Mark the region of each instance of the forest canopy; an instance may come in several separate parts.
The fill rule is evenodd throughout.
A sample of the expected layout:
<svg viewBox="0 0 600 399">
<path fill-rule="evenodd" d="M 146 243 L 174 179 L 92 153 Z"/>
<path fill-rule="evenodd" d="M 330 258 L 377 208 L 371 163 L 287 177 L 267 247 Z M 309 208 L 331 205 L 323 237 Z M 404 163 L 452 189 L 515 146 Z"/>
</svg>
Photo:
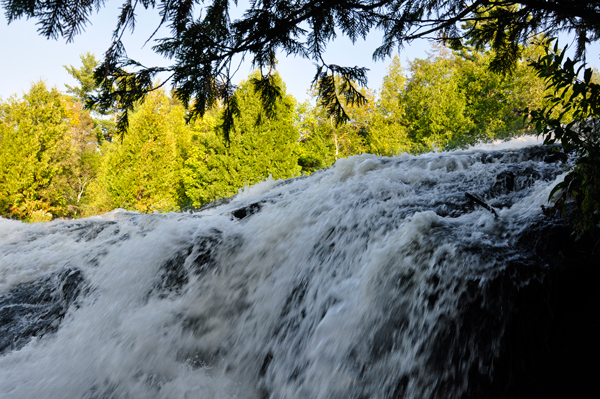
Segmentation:
<svg viewBox="0 0 600 399">
<path fill-rule="evenodd" d="M 209 202 L 234 195 L 240 188 L 268 178 L 279 179 L 309 174 L 332 165 L 337 159 L 363 153 L 394 155 L 406 152 L 414 154 L 465 147 L 476 143 L 519 136 L 533 129 L 517 111 L 528 107 L 538 109 L 543 103 L 544 83 L 523 58 L 510 76 L 486 72 L 494 54 L 490 51 L 457 51 L 439 46 L 432 49 L 427 58 L 414 60 L 404 67 L 396 55 L 392 60 L 378 90 L 362 88 L 360 93 L 369 101 L 360 105 L 343 102 L 351 121 L 338 126 L 323 104 L 315 101 L 316 92 L 312 92 L 313 99 L 300 103 L 286 92 L 285 84 L 275 71 L 271 77 L 280 94 L 268 113 L 261 104 L 261 94 L 253 82 L 261 77 L 256 70 L 240 83 L 232 98 L 236 105 L 230 141 L 224 140 L 223 125 L 227 115 L 222 103 L 215 104 L 201 117 L 188 121 L 188 111 L 177 98 L 163 88 L 154 89 L 144 100 L 136 103 L 131 113 L 129 125 L 124 135 L 116 135 L 114 121 L 117 103 L 112 110 L 84 109 L 82 104 L 98 87 L 91 78 L 99 61 L 90 53 L 82 55 L 80 66 L 64 66 L 78 84 L 66 85 L 64 94 L 38 81 L 21 97 L 14 96 L 0 103 L 0 216 L 33 221 L 64 217 L 81 217 L 109 211 L 118 207 L 143 212 L 164 212 L 198 208 Z M 543 49 L 532 43 L 523 53 L 534 58 Z"/>
</svg>

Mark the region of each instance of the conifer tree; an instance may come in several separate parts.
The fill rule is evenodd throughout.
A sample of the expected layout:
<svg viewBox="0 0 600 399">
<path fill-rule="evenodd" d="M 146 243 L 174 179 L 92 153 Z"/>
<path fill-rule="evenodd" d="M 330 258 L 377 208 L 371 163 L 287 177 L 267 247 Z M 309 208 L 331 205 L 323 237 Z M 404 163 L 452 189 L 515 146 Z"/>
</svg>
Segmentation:
<svg viewBox="0 0 600 399">
<path fill-rule="evenodd" d="M 48 90 L 43 82 L 38 82 L 20 99 L 13 97 L 0 105 L 0 214 L 5 217 L 30 220 L 40 216 L 47 220 L 55 216 L 64 216 L 68 214 L 66 209 L 71 188 L 68 181 L 71 174 L 71 139 L 69 132 L 74 115 L 70 109 L 68 99 L 55 89 Z"/>
<path fill-rule="evenodd" d="M 469 133 L 460 139 L 456 144 L 461 145 L 473 144 L 479 141 L 486 141 L 498 139 L 506 139 L 532 131 L 532 128 L 523 117 L 525 109 L 530 108 L 534 109 L 542 106 L 544 95 L 544 81 L 537 76 L 535 71 L 528 63 L 542 54 L 541 46 L 534 41 L 521 49 L 523 57 L 517 61 L 512 74 L 495 73 L 490 71 L 490 66 L 495 56 L 492 50 L 479 51 L 473 47 L 465 47 L 459 51 L 454 52 L 454 61 L 461 90 L 465 93 L 467 100 L 466 115 L 473 121 L 474 125 Z"/>
<path fill-rule="evenodd" d="M 180 152 L 177 147 L 178 142 L 186 142 L 178 136 L 186 134 L 189 128 L 185 125 L 184 110 L 180 105 L 173 105 L 164 91 L 158 90 L 148 96 L 145 102 L 139 105 L 131 117 L 131 123 L 127 133 L 122 140 L 102 143 L 102 164 L 98 178 L 91 189 L 94 196 L 94 200 L 87 212 L 91 213 L 104 212 L 118 207 L 143 212 L 159 211 L 163 212 L 179 210 L 186 199 L 180 197 L 182 190 L 181 170 L 183 162 L 178 156 Z"/>
<path fill-rule="evenodd" d="M 65 84 L 68 93 L 73 95 L 76 99 L 89 108 L 93 115 L 94 128 L 98 141 L 105 140 L 111 141 L 116 133 L 116 126 L 119 107 L 117 101 L 111 107 L 100 109 L 93 104 L 92 100 L 98 93 L 100 86 L 97 81 L 95 75 L 95 70 L 99 64 L 94 55 L 89 52 L 80 56 L 82 63 L 81 67 L 77 68 L 72 65 L 68 66 L 63 66 L 67 71 L 79 84 L 79 86 L 73 86 Z"/>
<path fill-rule="evenodd" d="M 239 112 L 235 117 L 235 127 L 231 134 L 229 144 L 222 136 L 223 123 L 226 116 L 224 112 L 216 118 L 214 111 L 193 125 L 196 135 L 196 144 L 185 165 L 185 180 L 186 192 L 196 207 L 210 201 L 230 196 L 246 185 L 252 185 L 271 176 L 275 180 L 299 175 L 300 169 L 298 162 L 298 146 L 299 132 L 294 122 L 295 102 L 292 96 L 286 94 L 284 85 L 278 74 L 273 75 L 275 82 L 281 92 L 281 99 L 274 102 L 271 109 L 272 114 L 268 117 L 260 102 L 260 95 L 253 80 L 260 79 L 260 73 L 254 72 L 247 81 L 242 83 L 234 96 Z"/>
<path fill-rule="evenodd" d="M 72 77 L 79 82 L 79 86 L 72 86 L 65 84 L 68 93 L 74 96 L 83 103 L 86 102 L 98 87 L 94 76 L 94 72 L 99 63 L 91 53 L 88 52 L 80 56 L 83 65 L 79 68 L 75 68 L 73 65 L 67 66 L 63 66 Z"/>
<path fill-rule="evenodd" d="M 402 100 L 406 107 L 406 120 L 410 139 L 415 143 L 417 151 L 442 150 L 459 138 L 469 133 L 472 127 L 473 122 L 466 114 L 466 95 L 461 89 L 456 71 L 452 66 L 451 54 L 447 49 L 439 48 L 439 55 L 433 54 L 426 60 L 417 59 L 410 64 L 411 77 L 408 81 Z"/>
<path fill-rule="evenodd" d="M 301 155 L 299 160 L 303 173 L 311 173 L 316 170 L 331 166 L 339 159 L 363 153 L 367 150 L 366 139 L 369 133 L 369 125 L 373 110 L 374 93 L 363 89 L 361 94 L 370 101 L 359 105 L 342 102 L 344 111 L 349 117 L 348 123 L 341 125 L 337 124 L 333 116 L 329 115 L 327 109 L 319 102 L 316 106 L 307 101 L 299 107 L 300 117 L 299 125 L 301 132 Z M 313 90 L 313 100 L 317 95 Z"/>
<path fill-rule="evenodd" d="M 369 147 L 369 152 L 381 155 L 397 155 L 404 152 L 411 152 L 413 147 L 408 137 L 406 114 L 406 106 L 402 98 L 406 85 L 407 80 L 405 76 L 400 62 L 400 58 L 396 55 L 389 66 L 387 72 L 383 80 L 382 85 L 369 130 L 369 134 L 367 138 Z"/>
<path fill-rule="evenodd" d="M 70 99 L 69 104 L 69 108 L 71 112 L 69 137 L 71 145 L 70 158 L 68 162 L 69 166 L 69 174 L 66 175 L 70 189 L 67 196 L 67 215 L 70 217 L 79 217 L 84 214 L 90 200 L 88 188 L 96 179 L 101 160 L 96 136 L 93 128 L 95 124 L 88 110 L 83 109 L 80 101 Z"/>
</svg>

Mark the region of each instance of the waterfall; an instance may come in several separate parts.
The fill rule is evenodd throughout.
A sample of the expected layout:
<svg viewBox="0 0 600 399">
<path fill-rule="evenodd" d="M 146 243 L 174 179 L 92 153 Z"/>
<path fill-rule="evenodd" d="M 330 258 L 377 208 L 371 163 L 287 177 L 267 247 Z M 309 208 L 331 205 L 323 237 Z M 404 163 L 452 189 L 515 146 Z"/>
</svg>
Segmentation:
<svg viewBox="0 0 600 399">
<path fill-rule="evenodd" d="M 553 186 L 563 178 L 564 164 L 548 161 L 551 154 L 540 146 L 499 151 L 476 149 L 448 153 L 388 158 L 364 155 L 339 160 L 333 167 L 305 177 L 281 181 L 268 180 L 243 190 L 233 198 L 193 213 L 141 214 L 118 210 L 86 219 L 33 224 L 0 219 L 0 398 L 7 399 L 270 398 L 274 399 L 397 398 L 458 398 L 490 383 L 501 366 L 516 295 L 543 280 L 544 265 L 523 241 L 524 231 L 548 223 L 541 210 Z M 466 192 L 489 205 L 497 215 L 466 196 Z"/>
</svg>

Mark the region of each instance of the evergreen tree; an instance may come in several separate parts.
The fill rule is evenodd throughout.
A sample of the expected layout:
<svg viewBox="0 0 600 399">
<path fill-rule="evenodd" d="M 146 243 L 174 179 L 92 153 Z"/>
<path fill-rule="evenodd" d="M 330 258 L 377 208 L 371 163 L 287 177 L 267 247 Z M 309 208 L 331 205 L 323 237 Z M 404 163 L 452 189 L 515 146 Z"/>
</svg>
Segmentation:
<svg viewBox="0 0 600 399">
<path fill-rule="evenodd" d="M 80 56 L 83 65 L 79 68 L 75 68 L 73 65 L 67 66 L 63 66 L 72 77 L 79 82 L 80 86 L 72 86 L 65 84 L 67 88 L 67 92 L 75 97 L 84 104 L 96 90 L 98 87 L 94 76 L 94 72 L 99 63 L 100 62 L 96 60 L 94 55 L 89 52 Z"/>
<path fill-rule="evenodd" d="M 101 161 L 98 149 L 97 137 L 94 132 L 94 122 L 88 111 L 83 109 L 80 101 L 71 99 L 69 102 L 71 113 L 70 123 L 71 127 L 69 136 L 71 145 L 70 158 L 68 162 L 69 166 L 68 182 L 70 189 L 66 197 L 67 201 L 67 216 L 74 217 L 82 216 L 86 209 L 90 200 L 88 189 L 91 183 L 95 181 Z"/>
<path fill-rule="evenodd" d="M 343 100 L 342 105 L 344 111 L 349 118 L 348 123 L 341 125 L 337 124 L 334 117 L 328 113 L 325 105 L 318 101 L 316 106 L 311 105 L 310 101 L 306 102 L 299 108 L 300 116 L 299 126 L 301 131 L 301 155 L 299 160 L 303 173 L 310 173 L 318 169 L 329 167 L 335 163 L 338 159 L 366 152 L 366 138 L 369 133 L 369 124 L 373 112 L 374 96 L 372 92 L 362 89 L 360 94 L 366 99 L 370 99 L 369 103 L 355 104 L 349 103 Z M 318 94 L 312 90 L 313 99 L 318 98 Z"/>
<path fill-rule="evenodd" d="M 460 51 L 456 51 L 454 60 L 460 87 L 465 94 L 467 99 L 466 116 L 473 121 L 474 125 L 470 132 L 458 141 L 458 145 L 464 145 L 473 144 L 479 141 L 486 141 L 498 139 L 507 139 L 531 131 L 531 128 L 523 117 L 525 109 L 542 107 L 544 95 L 544 82 L 536 74 L 535 70 L 528 64 L 529 60 L 533 59 L 540 55 L 542 50 L 539 45 L 532 43 L 522 49 L 523 58 L 516 63 L 513 73 L 509 75 L 491 72 L 489 68 L 495 56 L 493 50 L 478 51 L 474 48 L 464 48 Z"/>
<path fill-rule="evenodd" d="M 80 56 L 83 65 L 79 68 L 72 66 L 63 66 L 74 79 L 79 82 L 79 86 L 72 86 L 65 84 L 67 88 L 67 93 L 71 94 L 84 105 L 87 105 L 94 116 L 93 120 L 94 124 L 93 127 L 99 142 L 103 139 L 111 141 L 116 133 L 116 126 L 119 107 L 116 101 L 111 108 L 100 109 L 92 104 L 92 100 L 98 93 L 100 86 L 97 81 L 95 75 L 95 70 L 99 64 L 94 55 L 89 52 Z"/>
<path fill-rule="evenodd" d="M 393 59 L 384 78 L 367 137 L 369 149 L 371 153 L 390 156 L 413 151 L 413 146 L 408 137 L 406 114 L 406 106 L 403 101 L 402 96 L 405 90 L 407 80 L 405 76 L 400 62 L 400 58 L 396 55 Z"/>
<path fill-rule="evenodd" d="M 427 60 L 418 59 L 410 64 L 411 77 L 408 81 L 401 100 L 405 105 L 408 134 L 417 151 L 441 150 L 449 146 L 470 132 L 473 122 L 466 114 L 466 95 L 461 89 L 456 71 L 453 67 L 451 55 L 445 48 L 439 48 L 439 55 L 431 54 Z"/>
<path fill-rule="evenodd" d="M 86 213 L 105 212 L 119 207 L 142 212 L 162 211 L 177 211 L 185 202 L 185 198 L 180 197 L 182 190 L 181 169 L 184 163 L 179 157 L 181 150 L 177 148 L 178 142 L 185 144 L 186 140 L 178 137 L 188 133 L 189 128 L 185 124 L 184 111 L 181 105 L 172 105 L 167 95 L 162 90 L 157 90 L 148 96 L 145 102 L 139 105 L 131 117 L 131 123 L 128 131 L 121 141 L 104 142 L 102 146 L 102 163 L 98 178 L 91 189 L 95 199 Z"/>
<path fill-rule="evenodd" d="M 300 132 L 300 145 L 298 163 L 301 167 L 302 173 L 309 174 L 317 170 L 332 166 L 336 159 L 336 148 L 335 143 L 331 134 L 333 127 L 329 129 L 330 120 L 322 116 L 318 109 L 307 100 L 298 106 L 297 111 L 297 125 Z"/>
<path fill-rule="evenodd" d="M 43 215 L 42 219 L 68 215 L 67 207 L 71 190 L 69 179 L 72 174 L 72 152 L 70 130 L 74 115 L 69 106 L 69 100 L 55 89 L 48 90 L 43 82 L 37 82 L 20 100 L 14 97 L 0 105 L 0 214 L 5 217 L 30 220 Z"/>
<path fill-rule="evenodd" d="M 235 127 L 232 132 L 229 143 L 223 139 L 222 132 L 225 115 L 223 111 L 217 117 L 219 109 L 213 110 L 192 126 L 195 133 L 195 144 L 185 164 L 185 181 L 186 193 L 196 207 L 213 200 L 231 196 L 244 186 L 254 184 L 271 176 L 275 180 L 299 175 L 300 171 L 298 164 L 298 146 L 299 132 L 294 122 L 295 102 L 292 96 L 285 94 L 285 88 L 279 76 L 274 74 L 275 81 L 283 96 L 272 105 L 272 114 L 269 119 L 260 102 L 260 93 L 256 91 L 253 79 L 259 79 L 260 75 L 256 71 L 248 81 L 241 84 L 234 97 L 240 112 L 235 118 Z"/>
</svg>

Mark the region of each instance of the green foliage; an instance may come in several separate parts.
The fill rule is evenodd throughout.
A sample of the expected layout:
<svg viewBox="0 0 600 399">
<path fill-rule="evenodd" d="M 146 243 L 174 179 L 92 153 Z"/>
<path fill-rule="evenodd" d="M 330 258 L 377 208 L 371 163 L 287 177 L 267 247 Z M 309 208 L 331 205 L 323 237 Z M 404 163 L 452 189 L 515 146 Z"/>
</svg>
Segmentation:
<svg viewBox="0 0 600 399">
<path fill-rule="evenodd" d="M 480 52 L 473 48 L 469 49 L 465 48 L 455 52 L 455 66 L 457 75 L 459 79 L 459 85 L 464 92 L 467 100 L 466 115 L 474 124 L 470 132 L 457 140 L 458 146 L 472 144 L 481 141 L 487 141 L 499 139 L 504 140 L 528 132 L 532 129 L 527 122 L 523 119 L 522 114 L 526 108 L 536 108 L 542 105 L 545 87 L 544 81 L 536 75 L 535 70 L 528 65 L 526 60 L 536 58 L 544 51 L 539 45 L 532 43 L 521 50 L 526 61 L 518 61 L 514 67 L 513 73 L 509 75 L 490 72 L 490 66 L 493 62 L 495 55 L 493 51 Z"/>
<path fill-rule="evenodd" d="M 308 100 L 297 106 L 297 118 L 296 123 L 301 135 L 300 142 L 298 164 L 300 165 L 303 174 L 309 174 L 317 170 L 331 166 L 335 161 L 335 151 L 333 142 L 330 137 L 325 132 L 323 120 L 319 117 L 317 108 L 311 105 Z"/>
<path fill-rule="evenodd" d="M 370 153 L 389 156 L 393 155 L 397 155 L 404 152 L 411 152 L 412 144 L 409 140 L 407 131 L 406 110 L 405 104 L 401 98 L 405 88 L 407 80 L 404 74 L 404 70 L 401 65 L 399 57 L 396 55 L 392 60 L 383 81 L 378 100 L 375 107 L 368 131 L 367 142 L 368 148 Z"/>
<path fill-rule="evenodd" d="M 459 137 L 468 134 L 473 124 L 472 120 L 465 115 L 467 99 L 465 93 L 461 90 L 456 70 L 452 67 L 451 56 L 442 52 L 439 57 L 422 60 L 416 59 L 410 66 L 411 75 L 402 99 L 406 108 L 406 118 L 408 125 L 408 135 L 420 151 L 444 149 Z"/>
<path fill-rule="evenodd" d="M 242 187 L 254 184 L 269 177 L 276 179 L 288 178 L 299 175 L 300 171 L 298 164 L 298 144 L 299 132 L 294 122 L 295 112 L 295 100 L 285 93 L 283 83 L 278 75 L 272 76 L 282 96 L 272 104 L 271 118 L 268 118 L 265 110 L 261 105 L 260 94 L 256 89 L 256 80 L 260 78 L 260 74 L 255 73 L 250 76 L 250 80 L 241 84 L 234 96 L 239 108 L 239 114 L 235 115 L 235 123 L 229 143 L 222 138 L 222 121 L 225 112 L 216 108 L 210 111 L 192 125 L 195 137 L 193 146 L 185 163 L 184 179 L 185 191 L 193 206 L 198 207 L 207 202 L 233 195 Z"/>
<path fill-rule="evenodd" d="M 547 41 L 547 54 L 532 64 L 542 78 L 545 78 L 550 92 L 547 97 L 548 103 L 543 109 L 531 111 L 531 116 L 539 132 L 544 135 L 546 144 L 560 142 L 565 150 L 574 152 L 577 157 L 575 165 L 563 182 L 556 186 L 551 195 L 562 209 L 570 194 L 575 198 L 579 214 L 576 220 L 576 231 L 579 236 L 589 234 L 597 236 L 600 234 L 600 84 L 594 82 L 593 70 L 568 58 L 565 59 L 565 50 L 559 52 L 557 42 L 552 51 L 550 49 L 551 41 Z M 565 121 L 567 114 L 570 118 Z"/>
<path fill-rule="evenodd" d="M 155 91 L 148 96 L 145 102 L 139 105 L 132 115 L 128 133 L 122 141 L 104 142 L 102 146 L 102 163 L 98 178 L 90 189 L 94 195 L 95 200 L 86 212 L 93 213 L 111 210 L 118 207 L 143 212 L 159 211 L 164 212 L 179 210 L 186 200 L 181 197 L 183 183 L 181 173 L 183 162 L 181 158 L 182 149 L 177 146 L 186 144 L 185 134 L 189 134 L 189 127 L 185 125 L 184 110 L 180 105 L 172 105 L 170 100 L 163 91 Z"/>
<path fill-rule="evenodd" d="M 328 65 L 319 67 L 313 82 L 317 92 L 317 100 L 319 104 L 335 122 L 338 126 L 351 120 L 351 117 L 346 110 L 346 108 L 355 106 L 359 107 L 366 104 L 367 100 L 363 93 L 355 87 L 357 84 L 361 87 L 366 87 L 367 83 L 366 74 L 367 68 L 348 68 L 335 65 Z"/>
<path fill-rule="evenodd" d="M 93 151 L 85 143 L 91 140 L 81 125 L 84 114 L 77 105 L 61 94 L 56 89 L 48 90 L 44 83 L 40 82 L 33 85 L 31 89 L 22 99 L 12 98 L 7 102 L 0 105 L 0 214 L 6 217 L 37 220 L 40 215 L 45 215 L 42 219 L 60 216 L 76 216 L 87 184 L 93 177 L 94 161 Z"/>
<path fill-rule="evenodd" d="M 426 59 L 418 59 L 410 64 L 408 79 L 404 76 L 398 59 L 394 60 L 385 79 L 377 106 L 370 123 L 368 140 L 371 152 L 385 154 L 396 154 L 404 151 L 413 153 L 470 146 L 482 141 L 501 140 L 527 133 L 531 127 L 523 121 L 522 113 L 525 108 L 541 105 L 544 94 L 544 83 L 524 61 L 518 62 L 513 73 L 509 75 L 497 74 L 488 70 L 495 53 L 490 50 L 481 52 L 474 48 L 466 48 L 452 52 L 445 48 L 439 48 Z M 530 57 L 540 52 L 539 46 L 531 45 L 523 48 L 523 55 Z"/>
<path fill-rule="evenodd" d="M 463 147 L 479 141 L 510 137 L 525 132 L 528 127 L 516 110 L 539 107 L 544 93 L 543 80 L 533 75 L 532 69 L 519 62 L 511 75 L 488 73 L 494 52 L 465 47 L 455 52 L 440 48 L 426 59 L 412 61 L 407 78 L 398 56 L 394 57 L 378 93 L 362 87 L 348 75 L 344 78 L 327 73 L 330 89 L 334 91 L 347 122 L 340 125 L 326 102 L 321 101 L 318 87 L 313 88 L 313 100 L 299 105 L 288 95 L 279 75 L 272 69 L 266 74 L 255 72 L 223 103 L 216 101 L 201 117 L 189 122 L 190 113 L 176 95 L 170 97 L 158 87 L 136 104 L 129 116 L 127 134 L 114 141 L 95 139 L 100 113 L 82 110 L 82 100 L 98 89 L 90 81 L 94 59 L 91 55 L 82 56 L 82 68 L 67 68 L 81 85 L 67 88 L 77 97 L 70 97 L 36 86 L 21 101 L 14 98 L 2 107 L 0 130 L 2 171 L 16 171 L 1 189 L 0 200 L 3 215 L 21 219 L 34 220 L 95 214 L 119 207 L 142 212 L 171 211 L 198 207 L 212 200 L 231 196 L 244 186 L 254 184 L 270 176 L 277 179 L 307 174 L 332 165 L 337 159 L 367 152 L 385 155 L 393 155 Z M 550 114 L 573 118 L 574 108 L 557 105 Z M 521 51 L 532 56 L 541 52 L 537 46 L 527 46 Z M 343 91 L 357 91 L 348 97 Z M 37 150 L 41 155 L 32 158 Z"/>
<path fill-rule="evenodd" d="M 331 166 L 338 159 L 362 153 L 367 151 L 366 142 L 370 120 L 373 112 L 374 96 L 372 92 L 362 89 L 360 93 L 361 97 L 368 101 L 357 102 L 352 103 L 353 99 L 346 100 L 342 98 L 340 105 L 344 110 L 348 123 L 343 124 L 337 123 L 335 116 L 331 115 L 325 104 L 317 99 L 317 105 L 313 106 L 307 101 L 298 108 L 298 123 L 301 133 L 301 154 L 299 160 L 303 173 L 307 174 L 319 169 Z M 316 90 L 312 92 L 313 98 L 320 96 Z M 338 83 L 333 83 L 336 88 Z"/>
<path fill-rule="evenodd" d="M 68 203 L 67 208 L 69 217 L 74 217 L 83 215 L 90 199 L 88 191 L 89 185 L 95 181 L 101 161 L 100 154 L 98 150 L 97 139 L 96 133 L 94 128 L 95 124 L 93 119 L 90 115 L 89 111 L 83 110 L 81 102 L 70 99 L 72 113 L 70 133 L 71 147 L 69 163 L 70 174 L 66 175 L 71 189 L 66 197 Z"/>
<path fill-rule="evenodd" d="M 160 72 L 160 68 L 154 69 L 145 69 L 139 73 L 129 72 L 126 68 L 116 67 L 106 60 L 96 70 L 94 75 L 98 86 L 97 93 L 90 96 L 86 103 L 87 108 L 96 110 L 103 115 L 113 114 L 114 118 L 113 122 L 117 133 L 122 134 L 127 130 L 130 121 L 129 119 L 130 113 L 138 103 L 145 101 L 147 94 L 159 88 L 154 85 L 156 76 Z M 139 65 L 134 61 L 129 61 L 126 66 L 134 66 Z"/>
<path fill-rule="evenodd" d="M 518 43 L 523 41 L 520 35 L 528 32 L 523 32 L 523 20 L 527 20 L 530 11 L 516 4 L 504 5 L 500 4 L 496 6 L 483 5 L 475 10 L 478 19 L 467 21 L 463 27 L 467 30 L 468 44 L 473 45 L 477 50 L 482 51 L 490 47 L 494 50 L 488 65 L 490 71 L 504 74 L 514 72 L 522 52 L 522 48 Z M 466 43 L 454 43 L 454 49 L 462 49 Z"/>
<path fill-rule="evenodd" d="M 316 108 L 305 104 L 301 112 L 302 147 L 306 150 L 301 160 L 305 174 L 319 167 L 331 165 L 339 156 L 347 156 L 367 151 L 375 154 L 392 155 L 404 152 L 414 153 L 470 146 L 482 141 L 506 139 L 526 133 L 531 127 L 523 121 L 522 113 L 525 108 L 540 106 L 544 95 L 544 83 L 524 61 L 518 62 L 512 75 L 491 73 L 488 68 L 494 55 L 492 50 L 481 52 L 473 48 L 464 48 L 453 53 L 439 46 L 427 59 L 414 60 L 410 65 L 407 79 L 397 55 L 392 61 L 377 98 L 369 91 L 363 89 L 362 94 L 368 101 L 360 105 L 342 104 L 348 116 L 348 124 L 336 127 L 324 106 L 318 102 Z M 523 55 L 530 57 L 540 53 L 540 46 L 531 45 L 523 48 Z M 341 153 L 340 142 L 347 150 Z"/>
<path fill-rule="evenodd" d="M 63 66 L 67 71 L 79 84 L 79 86 L 74 86 L 66 85 L 68 93 L 74 96 L 79 102 L 88 106 L 95 117 L 93 119 L 94 124 L 93 128 L 98 139 L 98 141 L 105 140 L 111 141 L 116 133 L 116 122 L 118 110 L 118 104 L 113 104 L 112 108 L 105 108 L 101 109 L 93 104 L 93 98 L 98 95 L 98 91 L 100 87 L 95 76 L 95 70 L 99 64 L 94 55 L 89 52 L 80 56 L 83 65 L 79 68 L 72 66 Z M 112 114 L 113 118 L 108 119 L 105 117 Z"/>
<path fill-rule="evenodd" d="M 68 66 L 63 66 L 71 76 L 79 82 L 80 86 L 75 86 L 65 85 L 68 93 L 74 96 L 83 103 L 85 103 L 98 87 L 94 76 L 94 72 L 99 63 L 100 62 L 96 60 L 94 55 L 89 52 L 83 55 L 79 55 L 83 66 L 77 69 L 72 65 Z"/>
</svg>

